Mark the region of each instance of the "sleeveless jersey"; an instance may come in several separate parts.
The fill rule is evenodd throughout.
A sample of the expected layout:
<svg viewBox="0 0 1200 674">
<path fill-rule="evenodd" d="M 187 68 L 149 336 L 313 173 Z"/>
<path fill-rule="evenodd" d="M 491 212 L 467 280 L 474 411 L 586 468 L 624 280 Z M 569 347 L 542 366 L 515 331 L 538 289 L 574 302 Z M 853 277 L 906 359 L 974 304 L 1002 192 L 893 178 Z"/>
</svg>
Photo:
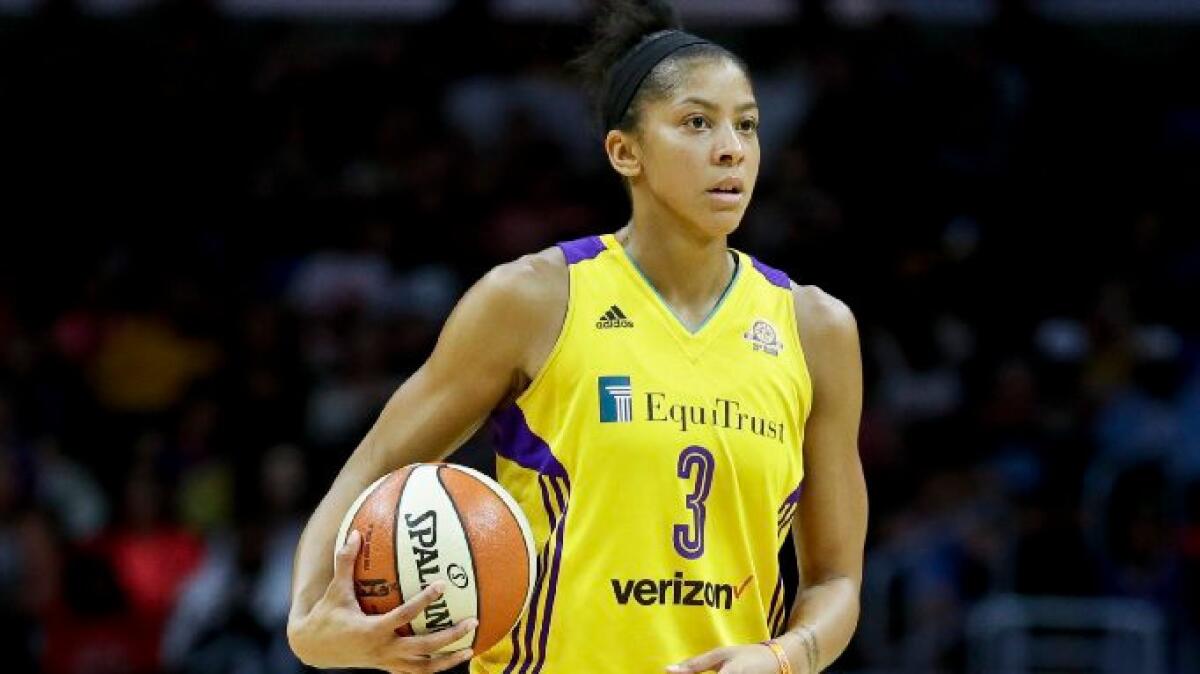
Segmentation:
<svg viewBox="0 0 1200 674">
<path fill-rule="evenodd" d="M 803 432 L 813 393 L 797 331 L 789 277 L 738 251 L 735 277 L 703 325 L 691 333 L 675 316 L 612 234 L 559 244 L 569 266 L 569 298 L 564 325 L 544 366 L 514 404 L 493 411 L 498 479 L 520 503 L 529 519 L 539 551 L 539 570 L 528 610 L 508 637 L 472 661 L 472 674 L 659 673 L 667 665 L 718 647 L 762 641 L 783 630 L 785 610 L 777 553 L 787 538 L 800 492 Z"/>
</svg>

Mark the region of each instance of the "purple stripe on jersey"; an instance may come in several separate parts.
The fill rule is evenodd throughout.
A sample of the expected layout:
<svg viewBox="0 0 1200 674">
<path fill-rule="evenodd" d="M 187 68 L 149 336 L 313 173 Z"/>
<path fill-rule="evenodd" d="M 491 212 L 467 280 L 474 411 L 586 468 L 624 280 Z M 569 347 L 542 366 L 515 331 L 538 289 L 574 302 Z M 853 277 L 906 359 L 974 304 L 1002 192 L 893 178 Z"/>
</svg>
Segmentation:
<svg viewBox="0 0 1200 674">
<path fill-rule="evenodd" d="M 782 525 L 791 515 L 795 508 L 795 504 L 785 503 L 782 509 L 778 515 L 777 525 Z"/>
<path fill-rule="evenodd" d="M 529 614 L 524 637 L 524 656 L 520 658 L 521 664 L 517 674 L 539 671 L 545 658 L 545 649 L 556 588 L 567 502 L 556 478 L 542 476 L 539 480 L 544 506 L 550 511 L 548 481 L 553 488 L 559 513 L 558 518 L 552 518 L 551 527 L 551 536 L 543 547 L 539 576 Z M 538 641 L 540 647 L 535 661 L 532 647 L 532 637 L 538 622 L 539 599 L 543 590 L 548 588 L 547 596 Z M 507 674 L 518 660 L 515 652 L 505 672 Z M 553 562 L 548 564 L 551 550 L 553 550 Z M 569 482 L 564 480 L 569 491 Z"/>
<path fill-rule="evenodd" d="M 785 529 L 789 526 L 796 508 L 795 504 L 789 504 L 781 515 L 777 524 L 778 534 L 782 534 Z"/>
<path fill-rule="evenodd" d="M 777 524 L 778 528 L 778 533 L 782 534 L 784 530 L 790 523 L 791 519 L 795 513 L 802 491 L 803 483 L 801 483 L 788 495 L 779 508 L 779 516 Z"/>
<path fill-rule="evenodd" d="M 780 508 L 781 512 L 787 505 L 798 503 L 802 491 L 803 483 L 800 483 L 788 496 L 784 501 Z"/>
<path fill-rule="evenodd" d="M 542 500 L 548 523 L 548 531 L 552 531 L 557 520 L 556 513 L 550 502 L 549 490 L 546 487 L 547 480 L 552 479 L 545 476 L 539 476 Z"/>
<path fill-rule="evenodd" d="M 765 264 L 751 256 L 753 267 L 758 271 L 770 282 L 775 285 L 784 289 L 790 290 L 790 280 L 787 274 L 779 270 Z"/>
<path fill-rule="evenodd" d="M 521 622 L 519 621 L 513 627 L 510 633 L 512 649 L 512 654 L 509 662 L 505 669 L 503 674 L 509 674 L 512 670 L 520 657 L 520 642 L 519 635 Z"/>
<path fill-rule="evenodd" d="M 563 541 L 568 507 L 559 491 L 557 483 L 555 483 L 555 490 L 562 508 L 562 516 L 557 527 L 555 552 L 554 553 L 544 616 L 539 637 L 539 658 L 533 669 L 531 674 L 539 674 L 546 659 L 546 652 L 549 630 L 552 618 L 563 545 Z"/>
<path fill-rule="evenodd" d="M 553 489 L 557 506 L 557 511 L 561 517 L 564 513 L 567 506 L 567 502 L 569 498 L 569 484 L 560 488 L 560 480 L 552 480 L 550 482 Z"/>
<path fill-rule="evenodd" d="M 565 478 L 568 477 L 565 469 L 551 451 L 547 443 L 532 432 L 522 411 L 517 405 L 512 404 L 504 408 L 494 410 L 491 417 L 495 450 L 498 454 L 528 469 L 534 470 L 542 474 Z"/>
<path fill-rule="evenodd" d="M 527 661 L 531 656 L 531 650 L 533 626 L 536 621 L 537 611 L 546 574 L 549 545 L 543 547 L 543 549 L 538 558 L 538 572 L 534 590 L 528 612 L 523 620 L 518 622 L 512 631 L 514 648 L 509 662 L 502 674 L 511 674 L 518 663 L 523 663 L 521 671 L 525 670 Z M 522 625 L 525 629 L 524 645 L 525 655 L 521 653 L 519 633 Z"/>
<path fill-rule="evenodd" d="M 540 598 L 545 585 L 547 574 L 549 548 L 553 541 L 548 537 L 539 556 L 538 572 L 534 590 L 524 622 L 525 629 L 524 640 L 524 655 L 520 654 L 519 649 L 515 648 L 508 664 L 502 674 L 511 674 L 519 661 L 522 665 L 518 671 L 522 674 L 528 669 L 532 655 L 532 643 L 534 627 L 537 621 Z M 553 519 L 549 503 L 549 491 L 546 485 L 547 478 L 539 475 L 539 486 L 542 493 L 543 503 L 552 521 L 550 532 L 553 532 Z"/>
<path fill-rule="evenodd" d="M 570 241 L 561 242 L 557 244 L 563 251 L 568 265 L 595 258 L 606 248 L 599 236 L 590 236 Z"/>
<path fill-rule="evenodd" d="M 768 620 L 774 622 L 773 616 L 774 616 L 779 603 L 781 592 L 783 588 L 782 577 L 777 575 L 777 580 L 772 597 L 768 614 Z"/>
</svg>

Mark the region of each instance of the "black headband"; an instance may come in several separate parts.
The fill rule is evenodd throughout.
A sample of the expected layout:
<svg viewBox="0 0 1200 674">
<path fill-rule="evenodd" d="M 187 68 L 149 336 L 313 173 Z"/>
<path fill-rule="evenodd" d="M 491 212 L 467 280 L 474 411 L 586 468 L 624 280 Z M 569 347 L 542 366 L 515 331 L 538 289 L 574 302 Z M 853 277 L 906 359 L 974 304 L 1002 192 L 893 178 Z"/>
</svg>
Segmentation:
<svg viewBox="0 0 1200 674">
<path fill-rule="evenodd" d="M 612 67 L 604 99 L 604 120 L 605 130 L 616 128 L 644 79 L 655 66 L 676 51 L 690 46 L 712 44 L 709 40 L 678 30 L 669 30 L 654 38 L 645 41 L 633 48 Z"/>
</svg>

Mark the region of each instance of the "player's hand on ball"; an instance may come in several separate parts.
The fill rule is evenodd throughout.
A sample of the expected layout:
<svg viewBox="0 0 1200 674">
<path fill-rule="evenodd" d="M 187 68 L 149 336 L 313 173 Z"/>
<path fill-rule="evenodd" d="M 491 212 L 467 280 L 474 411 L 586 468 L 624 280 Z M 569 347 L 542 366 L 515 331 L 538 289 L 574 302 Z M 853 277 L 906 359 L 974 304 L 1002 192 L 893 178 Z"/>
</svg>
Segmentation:
<svg viewBox="0 0 1200 674">
<path fill-rule="evenodd" d="M 718 674 L 779 674 L 780 665 L 771 649 L 761 643 L 741 646 L 719 648 L 679 663 L 667 666 L 665 671 L 672 674 L 697 674 L 703 672 L 718 672 Z M 793 666 L 793 671 L 797 674 L 808 671 Z"/>
<path fill-rule="evenodd" d="M 443 582 L 434 583 L 408 601 L 386 613 L 378 615 L 364 614 L 355 597 L 353 581 L 353 566 L 361 544 L 361 534 L 355 530 L 335 556 L 333 577 L 324 595 L 304 618 L 289 629 L 289 640 L 294 650 L 307 665 L 323 668 L 374 668 L 397 674 L 422 674 L 446 670 L 470 659 L 473 651 L 465 649 L 449 653 L 436 653 L 442 648 L 460 639 L 476 626 L 478 621 L 472 618 L 440 632 L 417 636 L 401 636 L 395 631 L 410 623 L 429 604 L 439 598 L 444 590 Z"/>
</svg>

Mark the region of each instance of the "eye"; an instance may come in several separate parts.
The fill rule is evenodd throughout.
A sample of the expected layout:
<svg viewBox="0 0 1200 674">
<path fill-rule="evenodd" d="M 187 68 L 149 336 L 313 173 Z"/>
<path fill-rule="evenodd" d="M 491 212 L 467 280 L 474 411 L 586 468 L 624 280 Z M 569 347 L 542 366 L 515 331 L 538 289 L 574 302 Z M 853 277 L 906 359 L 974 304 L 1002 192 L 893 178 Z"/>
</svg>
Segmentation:
<svg viewBox="0 0 1200 674">
<path fill-rule="evenodd" d="M 759 124 L 758 120 L 751 118 L 740 120 L 738 127 L 739 131 L 746 133 L 753 133 L 757 131 Z"/>
<path fill-rule="evenodd" d="M 708 128 L 709 126 L 708 120 L 702 115 L 691 115 L 685 121 L 685 125 L 695 130 L 702 130 Z"/>
</svg>

